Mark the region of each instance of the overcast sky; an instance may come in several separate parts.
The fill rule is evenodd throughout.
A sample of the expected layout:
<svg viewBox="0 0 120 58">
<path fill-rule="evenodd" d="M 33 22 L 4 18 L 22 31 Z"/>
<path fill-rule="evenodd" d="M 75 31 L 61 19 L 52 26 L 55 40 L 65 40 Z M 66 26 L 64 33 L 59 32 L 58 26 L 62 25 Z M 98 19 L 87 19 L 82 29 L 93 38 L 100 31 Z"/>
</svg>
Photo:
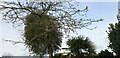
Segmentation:
<svg viewBox="0 0 120 58">
<path fill-rule="evenodd" d="M 89 8 L 89 10 L 87 14 L 87 17 L 92 19 L 96 19 L 103 18 L 104 20 L 104 21 L 96 23 L 94 23 L 90 26 L 88 27 L 93 28 L 97 26 L 97 28 L 93 30 L 89 30 L 84 28 L 80 30 L 76 31 L 78 32 L 78 35 L 84 35 L 89 37 L 91 41 L 93 41 L 95 43 L 97 52 L 100 52 L 98 51 L 103 50 L 107 48 L 108 43 L 106 30 L 108 30 L 109 23 L 113 23 L 117 22 L 117 20 L 116 16 L 118 13 L 118 3 L 116 2 L 86 2 L 82 3 L 79 3 L 82 5 L 78 8 L 85 8 L 83 7 L 88 6 Z M 15 56 L 20 56 L 24 55 L 22 56 L 28 55 L 28 52 L 24 46 L 24 44 L 20 44 L 14 45 L 11 43 L 6 42 L 1 39 L 10 39 L 17 40 L 21 40 L 20 30 L 19 32 L 18 29 L 19 28 L 14 28 L 13 29 L 12 24 L 8 23 L 5 23 L 5 21 L 0 21 L 0 49 L 1 53 L 0 51 L 0 56 L 6 53 L 9 53 Z M 67 42 L 64 42 L 68 39 L 64 39 L 66 40 L 63 40 L 62 47 L 67 47 L 65 43 Z M 0 13 L 0 19 L 2 19 L 2 15 Z"/>
</svg>

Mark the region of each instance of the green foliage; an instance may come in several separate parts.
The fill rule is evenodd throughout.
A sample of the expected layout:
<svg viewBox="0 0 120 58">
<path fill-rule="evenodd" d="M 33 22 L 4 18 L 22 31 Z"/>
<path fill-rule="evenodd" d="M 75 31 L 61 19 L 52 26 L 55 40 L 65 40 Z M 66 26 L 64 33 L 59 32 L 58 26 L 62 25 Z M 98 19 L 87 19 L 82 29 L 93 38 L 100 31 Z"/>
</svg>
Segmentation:
<svg viewBox="0 0 120 58">
<path fill-rule="evenodd" d="M 106 56 L 113 56 L 113 53 L 108 51 L 107 48 L 104 52 L 103 50 L 97 55 L 99 56 L 103 56 L 101 57 Z"/>
<path fill-rule="evenodd" d="M 62 58 L 63 54 L 61 53 L 57 53 L 59 54 L 55 54 L 54 57 L 55 58 Z"/>
<path fill-rule="evenodd" d="M 88 56 L 92 56 L 95 55 L 95 47 L 91 41 L 90 41 L 88 37 L 80 36 L 76 37 L 72 37 L 74 38 L 68 40 L 67 42 L 67 46 L 68 44 L 70 51 L 71 49 L 71 53 L 72 53 L 76 56 L 86 56 L 84 55 Z"/>
<path fill-rule="evenodd" d="M 109 24 L 109 28 L 108 26 L 109 31 L 107 32 L 108 34 L 108 38 L 110 42 L 109 41 L 109 46 L 113 51 L 114 53 L 115 51 L 116 55 L 120 55 L 120 22 L 116 23 L 115 22 L 115 26 L 114 24 Z"/>
<path fill-rule="evenodd" d="M 25 43 L 28 48 L 29 46 L 29 50 L 36 54 L 37 55 L 45 55 L 43 54 L 47 53 L 51 55 L 52 55 L 52 53 L 58 49 L 59 49 L 60 45 L 61 46 L 62 41 L 61 37 L 62 39 L 62 33 L 58 30 L 58 26 L 55 24 L 58 22 L 52 21 L 50 20 L 53 19 L 49 16 L 44 14 L 40 17 L 36 15 L 33 14 L 35 13 L 32 13 L 26 17 L 26 23 L 24 36 L 25 38 Z"/>
</svg>

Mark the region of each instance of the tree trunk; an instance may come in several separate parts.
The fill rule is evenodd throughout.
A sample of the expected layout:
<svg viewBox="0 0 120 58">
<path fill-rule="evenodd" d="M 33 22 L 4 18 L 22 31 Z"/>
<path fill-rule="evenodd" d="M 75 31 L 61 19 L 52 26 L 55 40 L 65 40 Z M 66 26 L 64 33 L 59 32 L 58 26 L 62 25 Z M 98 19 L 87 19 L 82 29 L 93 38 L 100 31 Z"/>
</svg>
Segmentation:
<svg viewBox="0 0 120 58">
<path fill-rule="evenodd" d="M 53 58 L 53 52 L 51 47 L 48 51 L 49 55 L 49 58 Z"/>
<path fill-rule="evenodd" d="M 52 52 L 49 52 L 49 58 L 53 58 L 53 56 Z"/>
</svg>

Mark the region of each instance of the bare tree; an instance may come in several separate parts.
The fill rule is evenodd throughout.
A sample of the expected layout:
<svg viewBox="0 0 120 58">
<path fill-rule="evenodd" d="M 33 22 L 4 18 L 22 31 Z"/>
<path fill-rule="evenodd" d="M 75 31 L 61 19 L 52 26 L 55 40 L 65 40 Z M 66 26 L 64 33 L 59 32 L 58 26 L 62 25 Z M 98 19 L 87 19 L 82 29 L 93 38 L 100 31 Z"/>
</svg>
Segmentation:
<svg viewBox="0 0 120 58">
<path fill-rule="evenodd" d="M 15 2 L 4 2 L 0 5 L 4 11 L 3 15 L 3 19 L 13 23 L 15 26 L 19 26 L 23 24 L 25 25 L 26 19 L 25 20 L 26 15 L 30 14 L 31 13 L 35 13 L 33 14 L 40 16 L 40 18 L 42 14 L 47 13 L 48 15 L 53 17 L 54 19 L 52 20 L 57 20 L 55 21 L 59 22 L 59 29 L 64 32 L 64 33 L 68 35 L 70 31 L 71 33 L 71 31 L 74 32 L 75 32 L 76 29 L 80 29 L 84 27 L 87 28 L 87 26 L 91 25 L 93 21 L 94 22 L 102 21 L 104 19 L 98 19 L 96 20 L 92 19 L 88 19 L 86 16 L 87 10 L 88 12 L 88 8 L 86 5 L 85 9 L 82 9 L 82 10 L 76 7 L 79 7 L 80 3 L 78 2 L 45 2 L 37 1 L 39 2 L 26 1 L 22 2 L 18 1 Z M 41 11 L 43 12 L 40 14 L 36 12 Z M 84 17 L 86 18 L 81 18 Z"/>
</svg>

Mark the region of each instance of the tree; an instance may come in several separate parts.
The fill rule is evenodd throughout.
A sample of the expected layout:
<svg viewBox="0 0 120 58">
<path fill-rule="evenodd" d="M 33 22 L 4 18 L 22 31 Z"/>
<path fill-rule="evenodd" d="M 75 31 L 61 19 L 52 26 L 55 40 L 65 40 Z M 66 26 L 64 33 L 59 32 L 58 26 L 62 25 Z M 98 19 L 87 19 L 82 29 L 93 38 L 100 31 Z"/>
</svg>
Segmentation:
<svg viewBox="0 0 120 58">
<path fill-rule="evenodd" d="M 110 56 L 108 57 L 113 56 L 113 53 L 108 51 L 106 48 L 103 52 L 103 49 L 98 55 L 100 58 L 106 56 Z"/>
<path fill-rule="evenodd" d="M 84 56 L 91 56 L 95 55 L 95 47 L 91 41 L 90 41 L 88 37 L 86 37 L 79 35 L 81 36 L 76 37 L 72 37 L 74 38 L 68 40 L 67 42 L 67 46 L 68 45 L 70 50 L 72 51 L 70 52 L 77 56 L 79 57 L 77 58 Z"/>
<path fill-rule="evenodd" d="M 25 36 L 24 34 L 25 38 L 25 43 L 29 49 L 31 51 L 37 55 L 40 55 L 38 56 L 46 54 L 46 52 L 49 54 L 50 58 L 52 58 L 53 54 L 53 52 L 57 50 L 61 46 L 62 40 L 62 34 L 58 29 L 57 23 L 59 22 L 53 21 L 52 22 L 52 18 L 49 16 L 45 14 L 43 14 L 41 18 L 39 16 L 35 15 L 32 13 L 26 17 L 26 21 L 25 32 Z M 40 13 L 42 12 L 37 12 Z"/>
<path fill-rule="evenodd" d="M 108 26 L 109 31 L 107 32 L 108 34 L 109 44 L 108 48 L 109 46 L 113 51 L 114 52 L 115 52 L 118 57 L 120 54 L 120 22 L 119 20 L 117 24 L 116 22 L 114 26 L 114 24 L 109 24 L 109 28 Z"/>
<path fill-rule="evenodd" d="M 103 52 L 103 49 L 99 54 L 98 52 L 97 58 L 107 58 L 111 57 L 114 58 L 113 52 L 109 52 L 106 48 Z"/>
<path fill-rule="evenodd" d="M 102 21 L 104 19 L 93 20 L 95 19 L 84 18 L 82 17 L 86 16 L 87 10 L 88 12 L 88 8 L 86 5 L 85 9 L 82 10 L 77 8 L 80 5 L 78 1 L 78 3 L 74 3 L 67 1 L 69 2 L 44 2 L 40 1 L 36 2 L 28 1 L 21 2 L 17 0 L 16 2 L 12 1 L 14 2 L 2 2 L 0 6 L 3 7 L 0 9 L 5 9 L 3 15 L 3 19 L 9 21 L 7 22 L 11 22 L 16 26 L 20 26 L 21 24 L 25 25 L 25 21 L 26 21 L 25 19 L 26 15 L 31 14 L 29 13 L 34 12 L 34 15 L 37 15 L 41 17 L 41 15 L 44 13 L 48 13 L 46 14 L 55 18 L 53 20 L 60 22 L 59 23 L 58 25 L 60 30 L 63 31 L 64 34 L 69 35 L 69 32 L 76 32 L 76 29 L 80 29 L 84 27 L 87 28 L 87 26 L 91 25 L 93 21 L 94 22 Z M 40 14 L 36 12 L 41 11 L 43 12 Z M 85 14 L 82 14 L 83 13 Z"/>
<path fill-rule="evenodd" d="M 88 10 L 88 7 L 86 6 L 85 9 L 82 10 L 77 8 L 76 6 L 79 6 L 80 4 L 79 3 L 71 3 L 71 2 L 42 2 L 42 1 L 38 1 L 38 2 L 32 2 L 32 1 L 24 1 L 24 2 L 21 2 L 17 0 L 17 1 L 13 1 L 13 2 L 2 2 L 0 6 L 2 7 L 2 9 L 4 9 L 4 11 L 3 11 L 4 13 L 3 13 L 3 19 L 8 21 L 8 22 L 12 22 L 14 26 L 21 26 L 22 23 L 24 26 L 26 26 L 25 28 L 25 37 L 26 39 L 25 39 L 25 43 L 30 46 L 28 46 L 30 48 L 30 51 L 32 51 L 38 55 L 38 54 L 41 54 L 41 52 L 44 52 L 43 54 L 45 53 L 45 50 L 46 50 L 47 46 L 45 45 L 45 43 L 43 43 L 43 42 L 46 42 L 47 43 L 47 40 L 43 40 L 43 42 L 40 41 L 41 40 L 35 39 L 35 42 L 37 41 L 39 43 L 41 42 L 41 45 L 40 46 L 42 45 L 43 48 L 43 50 L 38 51 L 37 48 L 39 48 L 39 47 L 36 47 L 36 45 L 32 45 L 32 44 L 30 44 L 31 42 L 34 42 L 34 41 L 32 41 L 29 43 L 29 40 L 34 40 L 34 36 L 36 37 L 38 37 L 37 35 L 39 35 L 39 37 L 41 38 L 40 35 L 38 34 L 40 32 L 44 34 L 45 33 L 45 34 L 49 34 L 48 31 L 45 31 L 47 27 L 46 26 L 48 25 L 49 27 L 56 27 L 57 26 L 57 29 L 55 29 L 53 28 L 52 31 L 49 32 L 52 33 L 52 31 L 58 31 L 58 30 L 62 32 L 62 34 L 64 34 L 64 35 L 69 35 L 70 34 L 69 32 L 73 31 L 72 32 L 76 32 L 76 29 L 80 29 L 84 27 L 87 28 L 87 26 L 91 25 L 94 22 L 102 21 L 102 19 L 94 20 L 94 19 L 82 18 L 83 16 L 86 16 L 86 14 Z M 32 27 L 30 25 L 32 25 L 31 22 L 27 22 L 31 20 L 28 20 L 25 18 L 27 15 L 29 16 L 29 14 L 31 14 L 32 13 L 32 15 L 34 15 L 36 19 L 38 16 L 39 18 L 43 18 L 43 16 L 44 14 L 47 14 L 48 16 L 52 17 L 52 19 L 49 21 L 49 20 L 45 20 L 43 19 L 42 22 L 39 21 L 38 22 L 33 20 L 34 21 L 34 24 L 32 24 L 37 26 L 32 26 Z M 45 27 L 45 29 L 42 30 L 42 32 L 41 32 L 41 30 L 40 31 L 38 31 L 39 29 L 36 31 L 32 28 L 33 27 L 37 29 L 36 27 L 39 27 L 38 25 L 40 25 L 41 26 L 41 24 L 46 24 L 46 26 L 44 26 L 42 25 L 42 27 Z M 26 32 L 28 31 L 29 32 L 29 30 L 32 30 L 35 31 L 35 33 L 34 32 L 32 33 L 32 31 L 30 33 L 28 36 Z M 55 25 L 54 25 L 54 23 L 51 25 L 52 22 L 54 22 L 54 21 L 58 23 L 55 23 Z M 28 37 L 29 35 L 31 35 L 31 38 L 29 39 L 29 37 Z M 85 14 L 82 14 L 83 11 Z M 29 19 L 34 18 L 34 17 L 32 17 Z M 41 11 L 41 13 L 38 12 Z M 50 22 L 50 23 L 47 23 L 47 22 Z M 30 26 L 30 27 L 27 27 L 27 26 Z M 36 48 L 36 49 L 33 49 L 33 48 Z M 54 34 L 57 33 L 55 32 Z M 29 25 L 29 23 L 31 24 Z M 36 34 L 36 36 L 34 34 Z M 42 38 L 44 38 L 43 36 Z M 43 22 L 45 22 L 43 23 Z M 37 24 L 39 24 L 37 25 Z M 55 25 L 57 25 L 55 26 Z M 38 31 L 38 33 L 37 32 Z M 51 37 L 51 36 L 49 35 Z M 47 39 L 45 38 L 45 39 Z M 56 41 L 58 41 L 56 40 Z M 30 27 L 31 27 L 31 28 Z M 32 33 L 32 34 L 31 34 Z M 34 33 L 34 34 L 33 34 Z M 33 34 L 33 35 L 32 34 Z M 46 37 L 46 36 L 45 36 Z M 59 37 L 59 36 L 58 36 Z M 31 39 L 32 38 L 32 39 Z M 53 38 L 52 38 L 53 39 Z M 27 41 L 28 40 L 28 41 Z M 40 42 L 39 42 L 40 41 Z M 43 45 L 42 44 L 43 44 Z M 45 46 L 44 46 L 45 45 Z M 33 51 L 34 50 L 34 51 Z"/>
</svg>

